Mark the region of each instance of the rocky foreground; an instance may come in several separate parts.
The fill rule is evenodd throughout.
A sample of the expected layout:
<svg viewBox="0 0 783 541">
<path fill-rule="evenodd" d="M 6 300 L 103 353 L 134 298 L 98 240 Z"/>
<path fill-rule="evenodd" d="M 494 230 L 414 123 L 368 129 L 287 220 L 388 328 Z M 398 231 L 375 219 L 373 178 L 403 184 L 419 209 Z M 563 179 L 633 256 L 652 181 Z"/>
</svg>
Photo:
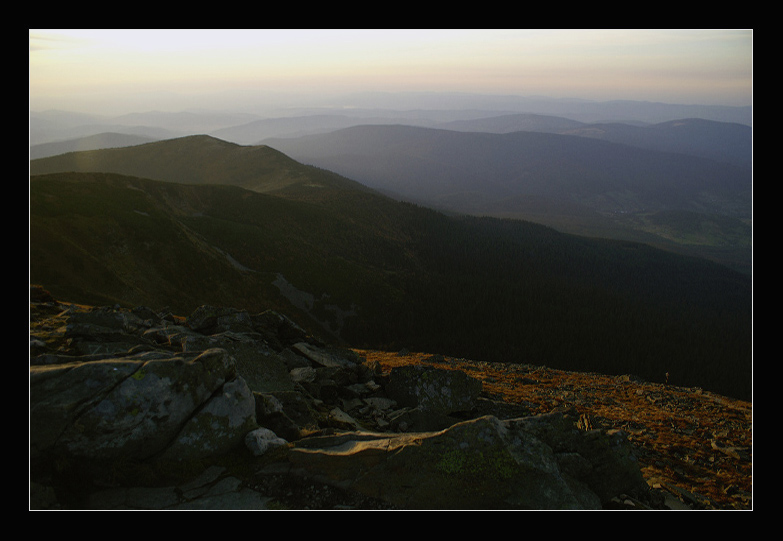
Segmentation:
<svg viewBox="0 0 783 541">
<path fill-rule="evenodd" d="M 409 352 L 390 353 L 327 347 L 275 311 L 253 314 L 228 308 L 202 307 L 186 318 L 145 309 L 94 308 L 59 302 L 39 287 L 30 287 L 30 509 L 752 509 L 752 404 L 701 391 L 639 381 L 630 376 L 569 373 L 534 365 L 487 363 Z"/>
<path fill-rule="evenodd" d="M 611 376 L 592 373 L 567 372 L 540 366 L 500 363 L 487 363 L 423 354 L 399 354 L 363 351 L 367 358 L 377 360 L 388 370 L 401 364 L 424 362 L 458 369 L 482 380 L 485 395 L 526 408 L 529 416 L 560 410 L 577 411 L 581 428 L 621 429 L 628 436 L 648 485 L 665 492 L 667 505 L 676 509 L 752 509 L 752 406 L 750 402 L 729 398 L 696 388 L 686 388 L 642 381 L 629 375 Z"/>
</svg>

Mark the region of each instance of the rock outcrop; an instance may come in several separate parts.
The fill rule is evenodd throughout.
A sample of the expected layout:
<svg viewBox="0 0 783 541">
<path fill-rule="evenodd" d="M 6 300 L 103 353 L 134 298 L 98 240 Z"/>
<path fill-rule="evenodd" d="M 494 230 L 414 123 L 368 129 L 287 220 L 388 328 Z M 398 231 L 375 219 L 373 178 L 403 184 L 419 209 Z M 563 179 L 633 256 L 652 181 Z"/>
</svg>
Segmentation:
<svg viewBox="0 0 783 541">
<path fill-rule="evenodd" d="M 85 459 L 145 459 L 168 456 L 180 460 L 206 457 L 227 452 L 237 445 L 255 425 L 255 401 L 245 381 L 236 375 L 231 357 L 223 349 L 210 349 L 191 359 L 181 356 L 144 360 L 145 355 L 132 355 L 120 358 L 30 367 L 30 386 L 31 454 L 34 459 L 40 455 L 75 457 Z"/>
<path fill-rule="evenodd" d="M 600 509 L 618 495 L 637 492 L 646 486 L 635 461 L 628 453 L 620 434 L 589 433 L 578 431 L 572 418 L 561 413 L 537 418 L 503 421 L 491 415 L 458 423 L 442 431 L 419 433 L 347 433 L 309 438 L 294 445 L 288 454 L 293 469 L 385 501 L 406 509 Z"/>
<path fill-rule="evenodd" d="M 93 308 L 57 302 L 39 288 L 31 287 L 30 384 L 30 434 L 31 482 L 37 495 L 53 491 L 48 506 L 102 508 L 132 506 L 127 498 L 118 501 L 105 492 L 129 494 L 128 480 L 118 481 L 118 471 L 144 471 L 147 486 L 164 482 L 150 473 L 165 467 L 182 468 L 218 464 L 228 456 L 251 472 L 232 496 L 254 508 L 264 508 L 271 496 L 261 493 L 247 495 L 248 486 L 263 486 L 261 479 L 282 479 L 292 487 L 305 479 L 357 497 L 361 507 L 418 509 L 598 509 L 610 506 L 623 494 L 653 504 L 631 448 L 621 431 L 579 429 L 577 416 L 567 411 L 526 417 L 523 408 L 493 402 L 482 394 L 481 382 L 460 371 L 424 366 L 399 367 L 385 374 L 352 350 L 328 347 L 276 311 L 252 314 L 242 310 L 203 306 L 185 319 L 147 309 Z M 189 491 L 166 489 L 172 500 L 162 508 L 220 507 L 219 502 L 197 504 L 183 499 Z"/>
</svg>

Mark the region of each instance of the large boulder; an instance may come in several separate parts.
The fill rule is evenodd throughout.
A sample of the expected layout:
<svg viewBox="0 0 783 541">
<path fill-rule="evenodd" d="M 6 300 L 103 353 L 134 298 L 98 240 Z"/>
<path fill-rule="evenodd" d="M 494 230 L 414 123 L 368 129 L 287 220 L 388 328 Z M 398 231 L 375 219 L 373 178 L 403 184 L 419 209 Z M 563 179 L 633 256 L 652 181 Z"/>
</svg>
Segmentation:
<svg viewBox="0 0 783 541">
<path fill-rule="evenodd" d="M 578 431 L 572 418 L 559 414 L 529 421 L 501 421 L 492 415 L 462 422 L 442 431 L 419 433 L 382 433 L 353 432 L 307 438 L 297 442 L 288 453 L 293 471 L 386 501 L 395 506 L 407 509 L 601 509 L 612 497 L 635 490 L 647 490 L 631 452 L 605 453 L 601 451 L 627 445 L 616 434 Z M 610 481 L 600 480 L 602 474 L 613 469 L 617 471 Z M 539 437 L 542 429 L 547 435 L 546 442 Z"/>
<path fill-rule="evenodd" d="M 209 336 L 190 336 L 183 343 L 183 352 L 199 352 L 207 349 L 218 348 L 226 350 L 234 360 L 238 374 L 244 379 L 253 392 L 264 392 L 293 390 L 293 381 L 284 361 L 277 352 L 272 349 L 264 342 L 249 335 L 232 332 L 223 332 Z"/>
<path fill-rule="evenodd" d="M 513 431 L 522 431 L 532 434 L 555 452 L 562 471 L 588 485 L 595 494 L 604 502 L 620 494 L 631 494 L 647 486 L 632 448 L 628 442 L 626 433 L 620 430 L 584 429 L 578 430 L 573 427 L 579 423 L 575 420 L 576 414 L 565 414 L 551 413 L 509 420 L 505 422 Z"/>
<path fill-rule="evenodd" d="M 228 307 L 217 307 L 203 304 L 187 317 L 186 326 L 204 335 L 213 335 L 228 331 L 254 334 L 277 350 L 283 349 L 288 346 L 308 340 L 312 340 L 302 328 L 285 316 L 272 310 L 268 310 L 258 314 L 251 314 L 247 311 Z"/>
<path fill-rule="evenodd" d="M 393 368 L 390 373 L 385 388 L 386 395 L 401 408 L 389 414 L 388 420 L 392 428 L 401 432 L 432 431 L 446 428 L 462 420 L 454 414 L 466 414 L 475 410 L 482 388 L 481 381 L 457 370 L 442 369 L 427 365 L 408 365 Z"/>
<path fill-rule="evenodd" d="M 233 359 L 224 349 L 210 349 L 190 359 L 176 356 L 145 360 L 132 356 L 125 358 L 30 367 L 30 449 L 33 457 L 45 454 L 91 459 L 146 459 L 165 453 L 172 444 L 184 454 L 183 443 L 188 442 L 187 458 L 215 454 L 242 440 L 255 424 L 255 407 L 252 394 L 237 373 Z M 178 453 L 169 452 L 167 456 L 176 457 Z"/>
<path fill-rule="evenodd" d="M 456 370 L 441 369 L 425 365 L 407 365 L 392 369 L 386 389 L 388 396 L 396 401 L 401 406 L 417 408 L 424 412 L 448 414 L 464 411 L 469 411 L 474 408 L 482 388 L 481 381 L 468 375 L 464 372 Z"/>
<path fill-rule="evenodd" d="M 175 438 L 160 456 L 162 460 L 176 461 L 193 460 L 225 454 L 243 444 L 247 434 L 257 428 L 255 412 L 255 397 L 243 378 L 239 377 L 226 382 L 219 391 L 191 416 Z"/>
</svg>

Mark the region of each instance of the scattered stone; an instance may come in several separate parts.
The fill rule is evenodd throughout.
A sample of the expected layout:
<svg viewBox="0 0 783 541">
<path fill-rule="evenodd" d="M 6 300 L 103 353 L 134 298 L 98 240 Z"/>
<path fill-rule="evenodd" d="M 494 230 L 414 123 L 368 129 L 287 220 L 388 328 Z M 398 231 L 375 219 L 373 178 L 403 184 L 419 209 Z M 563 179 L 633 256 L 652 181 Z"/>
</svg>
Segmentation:
<svg viewBox="0 0 783 541">
<path fill-rule="evenodd" d="M 58 303 L 41 289 L 31 287 L 30 434 L 32 509 L 247 509 L 294 508 L 325 509 L 540 509 L 655 508 L 643 492 L 653 490 L 645 483 L 626 434 L 569 411 L 532 415 L 532 405 L 488 399 L 480 381 L 460 370 L 435 367 L 449 361 L 443 356 L 431 356 L 426 364 L 400 366 L 385 374 L 377 360 L 369 362 L 353 351 L 328 347 L 273 310 L 254 315 L 241 310 L 203 306 L 184 319 L 146 309 L 94 308 Z M 723 455 L 744 454 L 728 445 L 717 448 Z M 175 473 L 181 482 L 169 482 Z"/>
<path fill-rule="evenodd" d="M 245 439 L 245 444 L 255 456 L 260 456 L 264 454 L 269 450 L 284 446 L 289 442 L 277 436 L 272 430 L 262 427 L 248 433 Z"/>
</svg>

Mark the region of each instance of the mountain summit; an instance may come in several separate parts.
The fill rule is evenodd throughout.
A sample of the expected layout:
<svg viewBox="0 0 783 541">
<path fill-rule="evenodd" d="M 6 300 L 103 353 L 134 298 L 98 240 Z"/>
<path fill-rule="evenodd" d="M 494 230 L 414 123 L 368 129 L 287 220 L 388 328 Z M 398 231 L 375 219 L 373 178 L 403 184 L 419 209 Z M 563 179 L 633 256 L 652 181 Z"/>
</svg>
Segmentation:
<svg viewBox="0 0 783 541">
<path fill-rule="evenodd" d="M 33 160 L 30 164 L 30 173 L 35 175 L 66 171 L 114 173 L 170 182 L 201 185 L 206 184 L 227 184 L 262 193 L 277 192 L 312 184 L 313 170 L 292 159 L 281 152 L 265 145 L 253 146 L 243 146 L 228 142 L 207 135 L 194 135 L 179 138 L 126 147 L 66 153 L 61 155 Z M 365 189 L 362 185 L 336 175 L 320 174 L 318 182 L 319 187 Z"/>
</svg>

